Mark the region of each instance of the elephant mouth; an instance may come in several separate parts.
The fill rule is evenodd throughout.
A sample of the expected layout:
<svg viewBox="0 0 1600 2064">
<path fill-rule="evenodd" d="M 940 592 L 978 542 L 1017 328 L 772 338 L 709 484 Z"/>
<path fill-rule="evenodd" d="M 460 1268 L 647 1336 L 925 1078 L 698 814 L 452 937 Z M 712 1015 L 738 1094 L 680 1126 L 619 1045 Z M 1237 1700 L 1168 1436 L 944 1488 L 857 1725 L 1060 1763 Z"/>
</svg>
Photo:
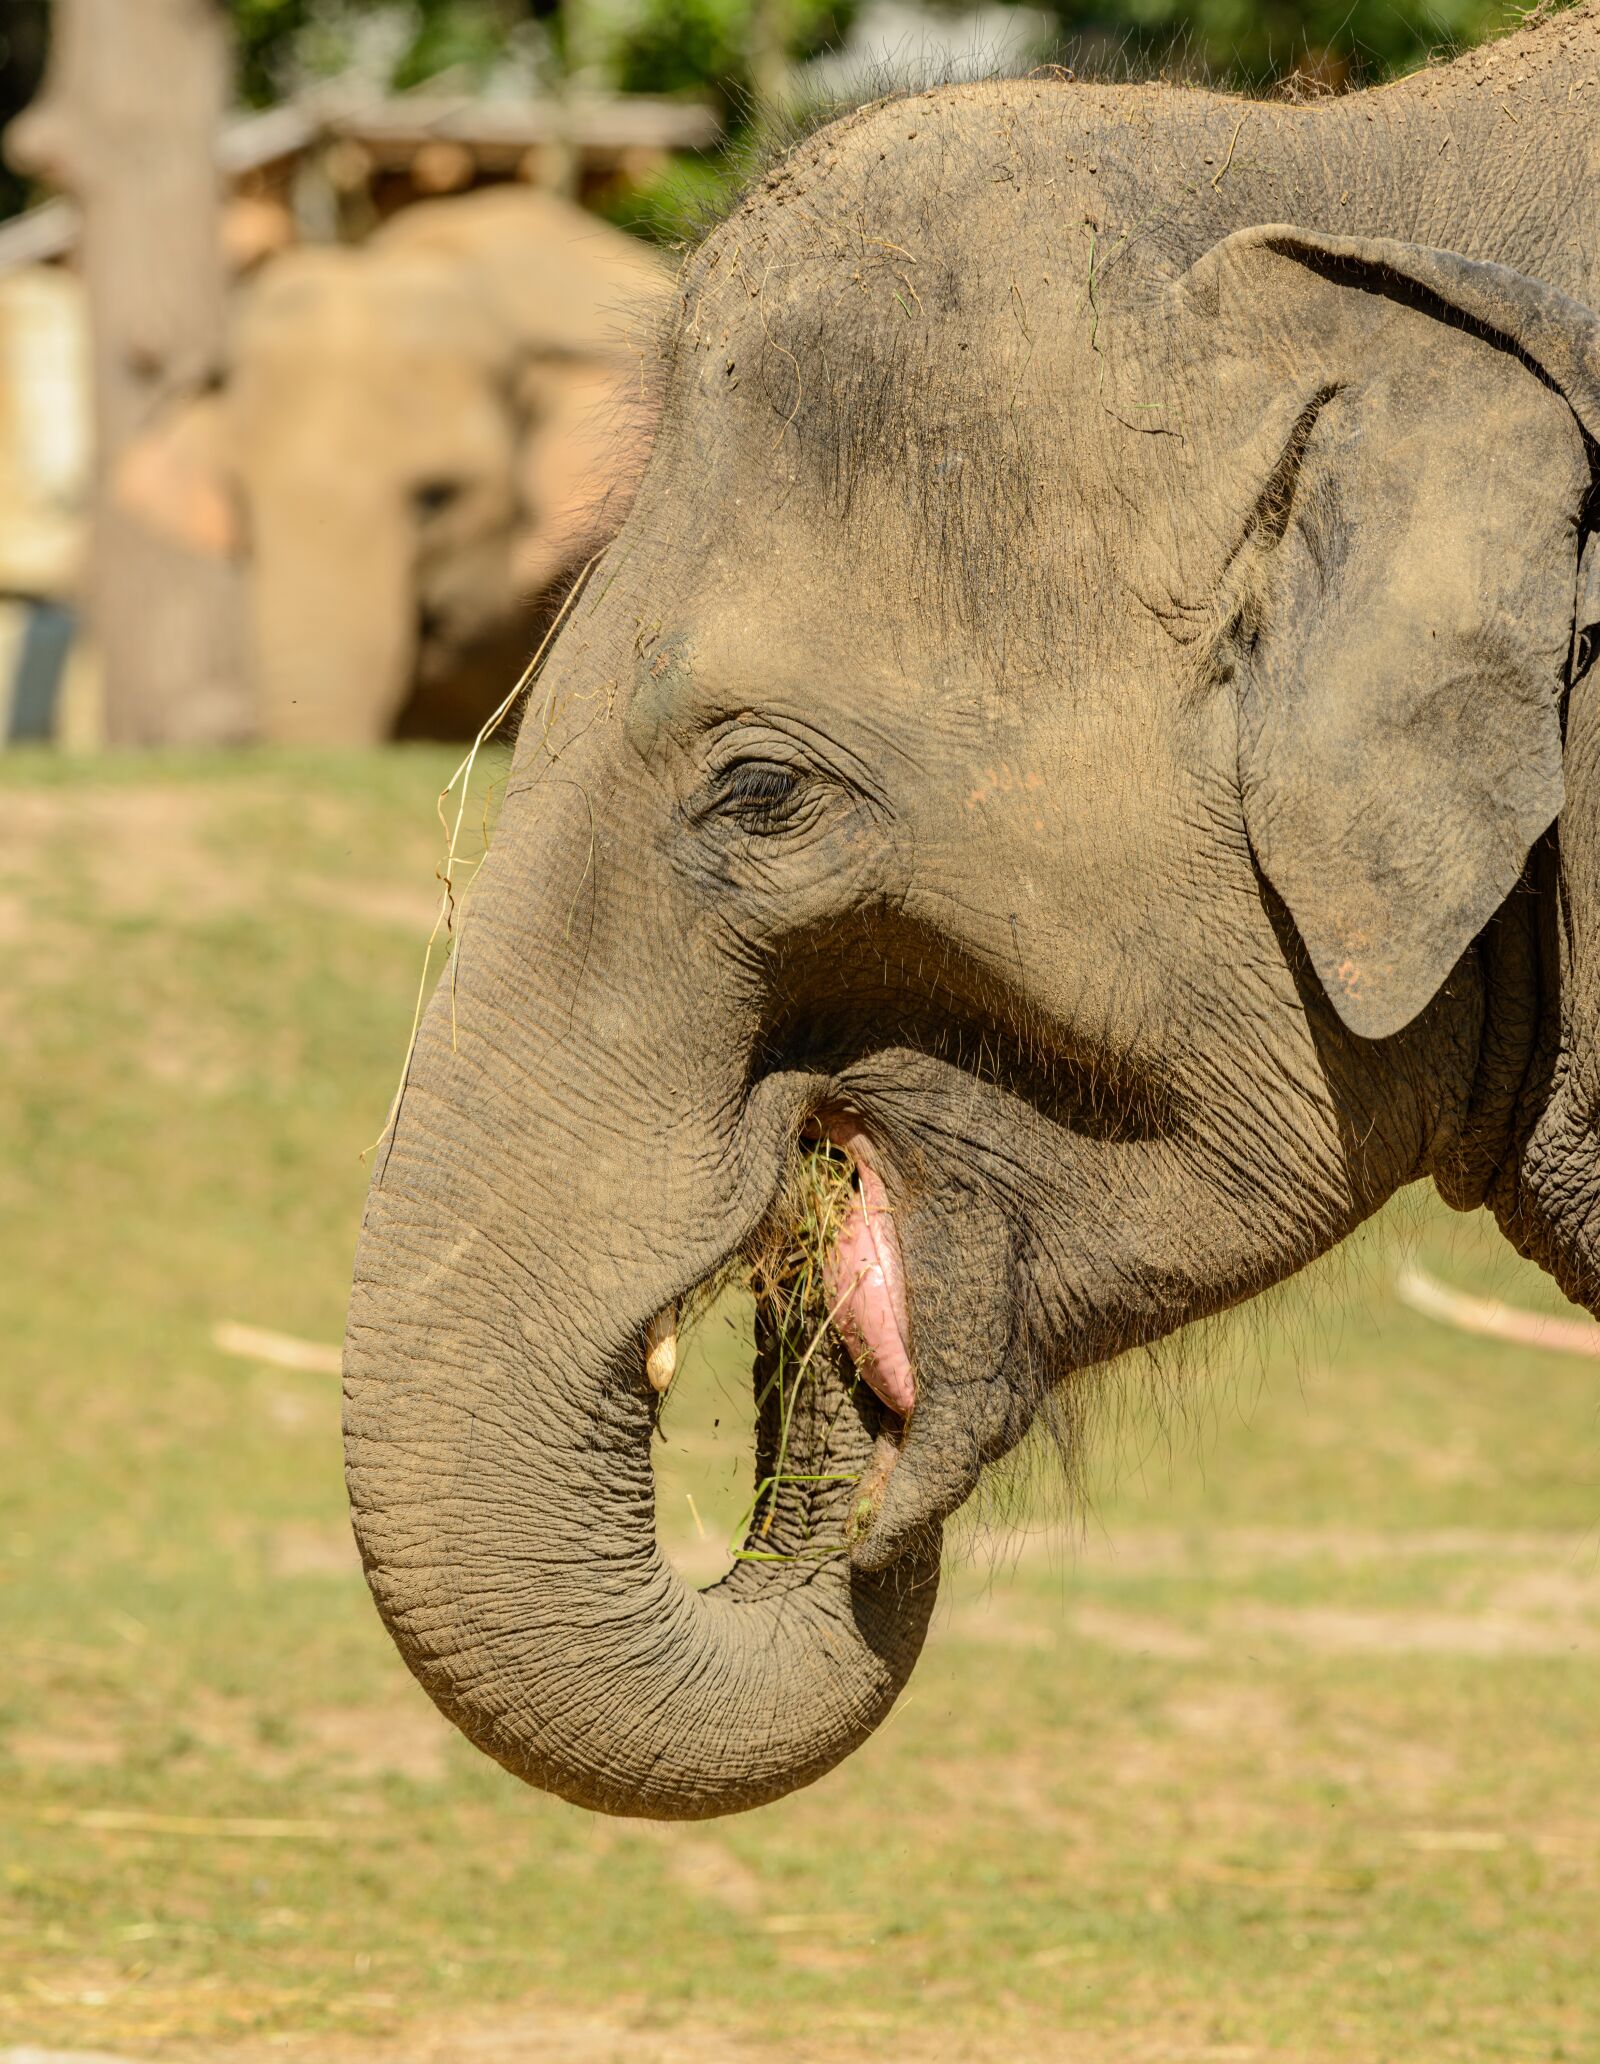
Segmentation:
<svg viewBox="0 0 1600 2064">
<path fill-rule="evenodd" d="M 937 1167 L 921 1139 L 900 1123 L 880 1159 L 877 1134 L 852 1103 L 817 1107 L 791 1134 L 790 1164 L 753 1235 L 710 1275 L 656 1315 L 644 1334 L 644 1372 L 659 1399 L 676 1377 L 679 1326 L 692 1327 L 731 1283 L 754 1295 L 757 1403 L 775 1394 L 780 1418 L 775 1464 L 758 1470 L 758 1521 L 777 1527 L 779 1504 L 805 1509 L 836 1464 L 810 1456 L 782 1429 L 815 1415 L 794 1406 L 820 1391 L 854 1400 L 873 1430 L 870 1457 L 859 1462 L 841 1541 L 812 1534 L 816 1553 L 846 1551 L 855 1570 L 872 1573 L 935 1553 L 942 1524 L 975 1491 L 985 1470 L 1022 1440 L 1037 1410 L 1041 1383 L 1025 1340 L 1026 1317 L 1015 1240 L 1006 1203 L 964 1168 Z"/>
<path fill-rule="evenodd" d="M 737 1256 L 687 1296 L 666 1305 L 647 1325 L 644 1342 L 645 1375 L 652 1390 L 664 1399 L 679 1366 L 679 1337 L 732 1280 L 752 1291 L 764 1332 L 784 1342 L 791 1376 L 803 1380 L 821 1355 L 841 1349 L 853 1374 L 883 1406 L 883 1430 L 871 1475 L 878 1489 L 886 1478 L 918 1399 L 899 1229 L 873 1143 L 855 1114 L 827 1110 L 806 1121 L 799 1133 L 797 1166 L 763 1225 Z"/>
</svg>

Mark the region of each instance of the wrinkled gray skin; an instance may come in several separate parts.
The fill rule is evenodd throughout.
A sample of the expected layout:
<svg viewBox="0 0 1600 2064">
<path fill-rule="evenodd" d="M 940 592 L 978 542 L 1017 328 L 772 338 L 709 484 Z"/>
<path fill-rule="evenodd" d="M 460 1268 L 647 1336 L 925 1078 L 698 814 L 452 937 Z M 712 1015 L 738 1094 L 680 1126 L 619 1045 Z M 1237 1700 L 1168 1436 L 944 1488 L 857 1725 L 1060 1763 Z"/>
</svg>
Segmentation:
<svg viewBox="0 0 1600 2064">
<path fill-rule="evenodd" d="M 666 359 L 666 417 L 638 506 L 549 660 L 465 934 L 455 1011 L 435 1005 L 367 1211 L 348 1340 L 348 1480 L 372 1591 L 411 1668 L 471 1738 L 527 1780 L 603 1810 L 690 1818 L 752 1806 L 819 1775 L 881 1720 L 912 1662 L 932 1600 L 940 1520 L 1027 1428 L 1048 1389 L 1290 1276 L 1411 1182 L 1431 1178 L 1457 1207 L 1487 1201 L 1513 1243 L 1600 1310 L 1596 927 L 1600 916 L 1600 701 L 1585 668 L 1595 585 L 1581 556 L 1600 418 L 1600 209 L 1600 8 L 1592 6 L 1388 90 L 1307 108 L 1039 80 L 943 90 L 847 117 L 799 148 L 688 262 Z M 801 1462 L 873 1476 L 795 1523 L 855 1536 L 848 1558 L 746 1567 L 707 1595 L 688 1591 L 655 1548 L 641 1336 L 651 1316 L 730 1256 L 770 1206 L 800 1123 L 818 1109 L 857 1117 L 881 1162 L 904 1244 L 919 1402 L 903 1430 L 828 1374 Z"/>
</svg>

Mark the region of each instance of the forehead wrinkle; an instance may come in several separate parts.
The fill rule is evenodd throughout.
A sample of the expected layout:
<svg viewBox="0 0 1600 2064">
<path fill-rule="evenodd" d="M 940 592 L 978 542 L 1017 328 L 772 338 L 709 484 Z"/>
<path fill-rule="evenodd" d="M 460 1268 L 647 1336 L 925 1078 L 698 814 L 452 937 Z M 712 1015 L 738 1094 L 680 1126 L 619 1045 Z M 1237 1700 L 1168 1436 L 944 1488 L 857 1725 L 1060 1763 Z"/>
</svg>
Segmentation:
<svg viewBox="0 0 1600 2064">
<path fill-rule="evenodd" d="M 1019 648 L 1051 634 L 1050 616 L 1071 576 L 1059 546 L 1064 528 L 1073 528 L 1077 471 L 1051 386 L 1051 369 L 1031 358 L 960 346 L 965 328 L 961 318 L 936 318 L 839 335 L 818 324 L 810 349 L 793 350 L 813 398 L 796 412 L 783 438 L 857 562 L 864 546 L 901 591 L 898 601 L 930 617 L 1000 678 L 1024 656 Z"/>
<path fill-rule="evenodd" d="M 755 292 L 728 307 L 725 289 L 714 309 L 731 317 L 707 336 L 709 305 L 702 308 L 702 337 L 686 326 L 679 347 L 686 359 L 677 400 L 696 423 L 691 445 L 716 448 L 744 494 L 795 521 L 809 509 L 835 552 L 857 566 L 863 542 L 897 588 L 966 638 L 982 638 L 1027 582 L 1038 513 L 1053 500 L 1045 441 L 1034 421 L 1041 395 L 1017 388 L 1025 365 L 966 337 L 966 326 L 945 295 L 938 313 L 890 302 L 890 315 L 872 304 L 855 272 L 844 280 L 812 264 L 780 273 L 774 263 Z"/>
<path fill-rule="evenodd" d="M 685 269 L 672 408 L 684 418 L 685 446 L 713 460 L 722 491 L 790 528 L 811 524 L 819 563 L 886 611 L 919 610 L 995 675 L 1046 667 L 1089 600 L 1117 577 L 1104 511 L 1092 523 L 1082 493 L 1114 441 L 1110 415 L 1098 405 L 1083 279 L 1090 247 L 1086 221 L 1054 177 L 1012 214 L 1004 252 L 971 234 L 984 192 L 957 177 L 894 182 L 878 161 L 879 134 L 859 129 L 866 156 L 843 149 L 833 170 L 834 131 L 813 142 L 804 191 L 757 192 L 694 253 Z M 955 107 L 936 162 L 959 175 L 992 126 Z M 1101 255 L 1100 342 L 1110 333 L 1113 267 Z"/>
</svg>

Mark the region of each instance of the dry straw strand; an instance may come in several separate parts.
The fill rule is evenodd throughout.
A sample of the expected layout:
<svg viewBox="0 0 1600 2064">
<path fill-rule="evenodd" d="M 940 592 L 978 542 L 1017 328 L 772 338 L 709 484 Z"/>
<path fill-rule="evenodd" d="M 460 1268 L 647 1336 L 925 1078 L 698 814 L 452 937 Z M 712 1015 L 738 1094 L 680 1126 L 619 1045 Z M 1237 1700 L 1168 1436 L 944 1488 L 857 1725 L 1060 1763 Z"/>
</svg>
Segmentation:
<svg viewBox="0 0 1600 2064">
<path fill-rule="evenodd" d="M 435 809 L 447 842 L 445 860 L 437 873 L 442 885 L 440 903 L 425 948 L 408 1039 L 397 1085 L 378 1137 L 361 1155 L 363 1160 L 378 1150 L 392 1134 L 404 1095 L 426 1002 L 433 952 L 442 931 L 450 934 L 452 1048 L 457 1040 L 455 972 L 458 939 L 454 885 L 460 839 L 473 772 L 479 753 L 531 686 L 553 640 L 576 603 L 600 555 L 596 553 L 584 564 L 543 638 L 512 689 L 486 720 L 439 796 Z M 445 804 L 461 784 L 453 826 L 446 815 Z M 485 841 L 487 846 L 487 800 L 485 804 Z"/>
</svg>

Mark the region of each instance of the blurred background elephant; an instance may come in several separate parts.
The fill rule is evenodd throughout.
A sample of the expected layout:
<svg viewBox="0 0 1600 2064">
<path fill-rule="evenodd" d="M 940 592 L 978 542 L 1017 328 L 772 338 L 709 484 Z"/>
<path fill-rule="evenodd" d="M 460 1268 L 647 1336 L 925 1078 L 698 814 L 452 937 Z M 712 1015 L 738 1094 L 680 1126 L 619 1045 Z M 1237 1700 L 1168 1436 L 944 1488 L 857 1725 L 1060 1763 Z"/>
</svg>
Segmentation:
<svg viewBox="0 0 1600 2064">
<path fill-rule="evenodd" d="M 259 734 L 272 742 L 359 744 L 399 734 L 455 734 L 473 729 L 515 682 L 565 584 L 619 523 L 648 435 L 645 368 L 651 313 L 668 276 L 648 248 L 550 193 L 504 185 L 403 210 L 363 246 L 292 249 L 273 260 L 239 293 L 226 378 L 214 393 L 176 407 L 124 459 L 117 488 L 124 504 L 198 551 L 237 556 L 248 571 L 248 637 Z"/>
</svg>

